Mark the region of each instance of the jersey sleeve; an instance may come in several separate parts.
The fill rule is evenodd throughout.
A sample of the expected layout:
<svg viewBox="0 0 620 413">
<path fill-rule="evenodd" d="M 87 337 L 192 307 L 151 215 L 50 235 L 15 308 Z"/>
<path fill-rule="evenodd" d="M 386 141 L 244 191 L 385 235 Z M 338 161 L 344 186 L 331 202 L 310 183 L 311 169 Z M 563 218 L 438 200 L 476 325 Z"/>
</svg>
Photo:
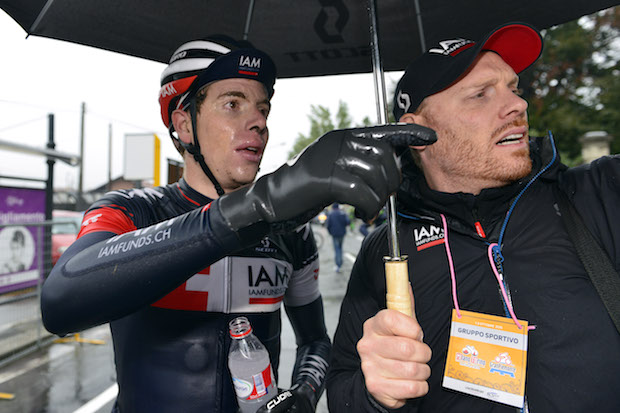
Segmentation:
<svg viewBox="0 0 620 413">
<path fill-rule="evenodd" d="M 79 238 L 86 234 L 101 231 L 105 231 L 112 232 L 118 235 L 138 229 L 126 211 L 128 209 L 122 207 L 114 203 L 108 205 L 104 205 L 90 209 L 85 213 L 80 231 L 77 238 Z"/>
<path fill-rule="evenodd" d="M 296 307 L 308 304 L 320 297 L 319 282 L 319 259 L 313 233 L 310 224 L 305 224 L 296 231 L 294 241 L 295 254 L 293 274 L 290 281 L 284 297 L 284 302 L 286 306 Z"/>
<path fill-rule="evenodd" d="M 205 206 L 158 222 L 149 217 L 144 204 L 136 203 L 138 208 L 142 208 L 140 221 L 132 221 L 131 210 L 125 211 L 100 202 L 87 212 L 80 237 L 67 249 L 44 282 L 41 298 L 41 311 L 44 325 L 50 332 L 61 335 L 79 331 L 121 318 L 157 301 L 198 272 L 229 254 L 236 252 L 258 241 L 248 237 L 242 238 L 229 227 L 219 211 L 219 204 L 217 200 Z"/>
</svg>

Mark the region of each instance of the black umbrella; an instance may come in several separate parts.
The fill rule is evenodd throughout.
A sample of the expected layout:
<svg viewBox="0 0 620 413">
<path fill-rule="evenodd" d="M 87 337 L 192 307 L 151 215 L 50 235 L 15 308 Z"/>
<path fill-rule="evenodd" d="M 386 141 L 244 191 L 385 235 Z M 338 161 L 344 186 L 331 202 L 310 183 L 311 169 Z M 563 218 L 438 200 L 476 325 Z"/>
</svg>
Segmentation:
<svg viewBox="0 0 620 413">
<path fill-rule="evenodd" d="M 618 4 L 618 0 L 522 0 L 517 2 L 496 0 L 368 0 L 301 0 L 295 1 L 257 0 L 109 0 L 102 2 L 83 0 L 0 0 L 0 6 L 29 34 L 64 40 L 166 63 L 173 51 L 184 42 L 216 33 L 247 39 L 274 57 L 280 77 L 291 77 L 370 72 L 374 72 L 377 97 L 378 123 L 386 123 L 387 111 L 383 70 L 403 70 L 414 57 L 439 40 L 460 37 L 477 39 L 496 26 L 509 21 L 524 21 L 542 29 L 569 21 Z M 409 302 L 405 260 L 400 257 L 395 220 L 395 202 L 392 196 L 388 205 L 391 261 L 386 266 L 387 278 L 400 274 L 402 291 L 387 295 Z"/>
<path fill-rule="evenodd" d="M 275 60 L 280 77 L 290 77 L 371 72 L 368 7 L 366 0 L 184 0 L 180 1 L 160 0 L 0 0 L 0 7 L 8 14 L 29 34 L 73 42 L 165 63 L 176 48 L 186 41 L 217 33 L 239 38 L 246 36 L 256 46 L 268 52 Z M 379 0 L 377 11 L 379 19 L 382 61 L 386 70 L 402 70 L 425 46 L 446 38 L 462 37 L 477 39 L 494 27 L 509 21 L 523 21 L 542 29 L 618 4 L 618 0 L 525 0 L 517 1 L 483 0 Z"/>
</svg>

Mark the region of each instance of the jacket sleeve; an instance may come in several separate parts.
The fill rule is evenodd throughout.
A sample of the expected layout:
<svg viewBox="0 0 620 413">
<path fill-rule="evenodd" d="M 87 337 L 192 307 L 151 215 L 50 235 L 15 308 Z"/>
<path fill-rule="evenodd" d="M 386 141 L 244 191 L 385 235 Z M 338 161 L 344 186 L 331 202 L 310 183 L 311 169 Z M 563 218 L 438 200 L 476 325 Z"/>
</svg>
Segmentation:
<svg viewBox="0 0 620 413">
<path fill-rule="evenodd" d="M 591 163 L 567 170 L 560 180 L 561 188 L 567 193 L 589 229 L 607 253 L 616 271 L 620 273 L 620 217 L 620 155 L 601 157 Z"/>
<path fill-rule="evenodd" d="M 126 232 L 111 225 L 108 230 L 101 229 L 81 236 L 61 257 L 44 283 L 41 298 L 41 309 L 44 326 L 51 332 L 60 335 L 79 331 L 120 318 L 156 301 L 177 287 L 194 274 L 227 255 L 242 248 L 244 244 L 237 234 L 226 225 L 219 211 L 218 201 L 214 201 L 209 205 L 151 226 Z"/>
<path fill-rule="evenodd" d="M 346 293 L 341 308 L 339 322 L 334 337 L 334 344 L 332 354 L 332 361 L 327 381 L 327 394 L 329 410 L 336 412 L 387 413 L 416 412 L 416 409 L 406 405 L 399 409 L 387 409 L 378 404 L 366 390 L 364 377 L 361 368 L 361 362 L 356 347 L 363 334 L 363 325 L 366 320 L 372 317 L 380 310 L 386 308 L 385 299 L 385 287 L 383 263 L 382 257 L 388 253 L 383 250 L 386 235 L 384 230 L 377 230 L 370 234 L 365 240 L 353 268 Z"/>
</svg>

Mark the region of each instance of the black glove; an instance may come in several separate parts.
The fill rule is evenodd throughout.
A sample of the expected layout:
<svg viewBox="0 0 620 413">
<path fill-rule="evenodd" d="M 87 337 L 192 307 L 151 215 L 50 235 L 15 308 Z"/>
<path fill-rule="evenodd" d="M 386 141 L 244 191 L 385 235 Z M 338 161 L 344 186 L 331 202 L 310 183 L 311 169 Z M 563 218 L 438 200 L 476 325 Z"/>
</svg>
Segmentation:
<svg viewBox="0 0 620 413">
<path fill-rule="evenodd" d="M 312 388 L 307 383 L 294 385 L 290 390 L 282 390 L 275 396 L 257 410 L 257 413 L 314 413 L 316 402 Z"/>
<path fill-rule="evenodd" d="M 284 232 L 289 231 L 307 222 L 325 207 L 334 202 L 352 205 L 366 218 L 375 216 L 385 204 L 390 194 L 397 190 L 401 178 L 394 148 L 410 145 L 425 145 L 433 143 L 436 139 L 434 131 L 417 125 L 401 124 L 330 131 L 311 144 L 296 158 L 272 173 L 262 177 L 252 184 L 217 199 L 220 211 L 228 226 L 242 237 L 244 232 L 250 234 L 257 231 L 248 229 L 260 227 L 266 233 L 265 225 L 273 232 Z"/>
</svg>

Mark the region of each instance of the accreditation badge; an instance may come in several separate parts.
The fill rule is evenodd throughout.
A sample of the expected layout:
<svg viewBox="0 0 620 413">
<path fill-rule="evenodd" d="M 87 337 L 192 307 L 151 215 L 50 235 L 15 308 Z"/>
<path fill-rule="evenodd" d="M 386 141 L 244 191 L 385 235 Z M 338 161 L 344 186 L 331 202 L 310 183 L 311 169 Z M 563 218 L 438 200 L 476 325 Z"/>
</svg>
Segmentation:
<svg viewBox="0 0 620 413">
<path fill-rule="evenodd" d="M 524 405 L 528 331 L 528 322 L 519 320 L 521 329 L 509 318 L 461 310 L 460 319 L 453 308 L 449 345 L 443 381 L 443 387 L 520 408 Z"/>
</svg>

